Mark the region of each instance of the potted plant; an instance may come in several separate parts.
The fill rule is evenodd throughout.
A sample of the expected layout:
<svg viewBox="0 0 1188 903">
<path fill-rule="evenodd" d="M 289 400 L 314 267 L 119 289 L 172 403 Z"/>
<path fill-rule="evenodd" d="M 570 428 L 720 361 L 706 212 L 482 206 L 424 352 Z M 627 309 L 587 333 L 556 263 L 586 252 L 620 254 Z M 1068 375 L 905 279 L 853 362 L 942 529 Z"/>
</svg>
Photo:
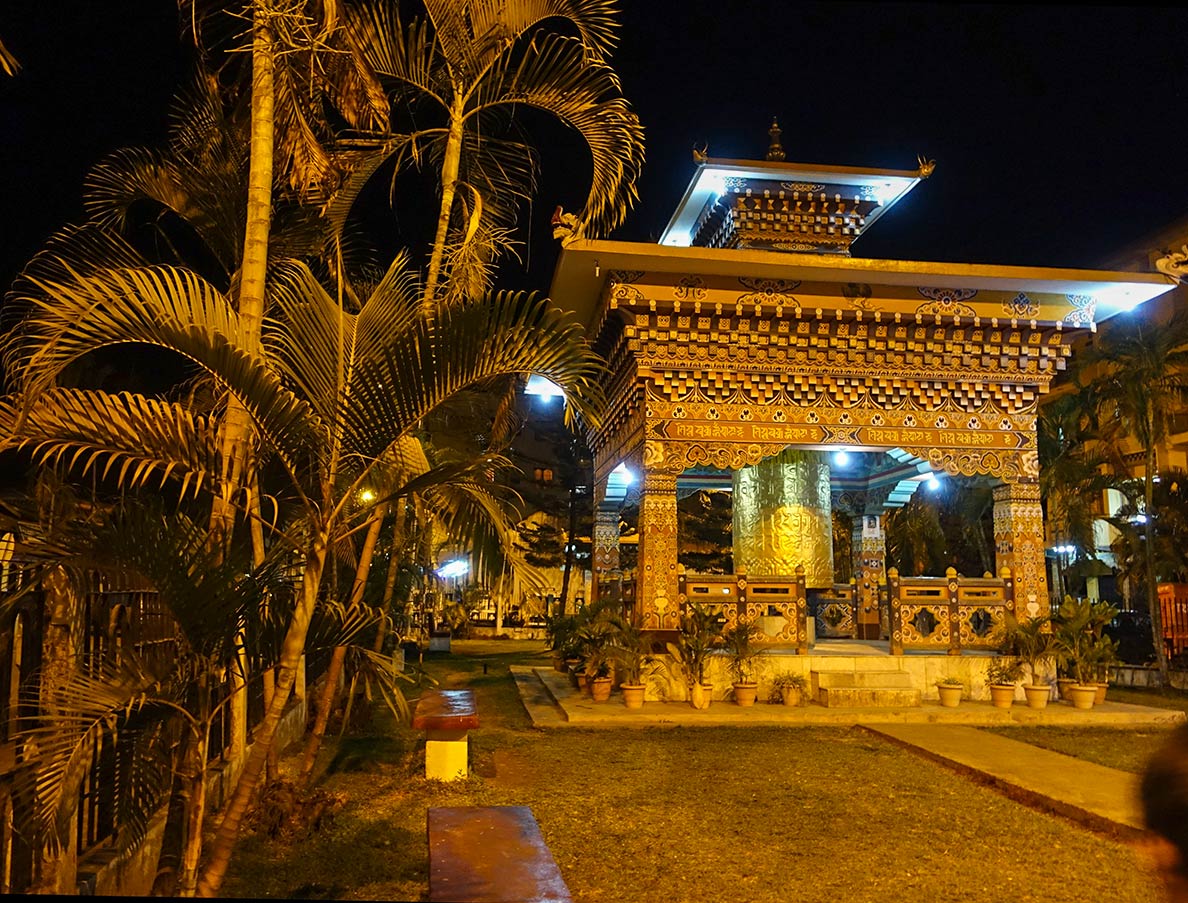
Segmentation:
<svg viewBox="0 0 1188 903">
<path fill-rule="evenodd" d="M 777 676 L 773 681 L 768 701 L 773 704 L 781 703 L 786 706 L 797 706 L 803 704 L 806 700 L 805 694 L 808 688 L 808 682 L 802 674 L 786 673 Z"/>
<path fill-rule="evenodd" d="M 575 661 L 579 658 L 577 646 L 578 615 L 570 614 L 565 616 L 546 617 L 545 622 L 546 637 L 552 656 L 554 669 L 562 674 L 566 672 L 568 664 Z"/>
<path fill-rule="evenodd" d="M 758 687 L 753 674 L 755 663 L 767 651 L 758 645 L 758 639 L 764 635 L 757 625 L 740 619 L 735 626 L 722 634 L 723 646 L 729 657 L 728 665 L 733 683 L 733 694 L 736 704 L 743 707 L 753 706 L 757 697 Z"/>
<path fill-rule="evenodd" d="M 1051 693 L 1050 687 L 1042 672 L 1045 665 L 1055 659 L 1058 651 L 1055 637 L 1052 631 L 1050 618 L 1044 616 L 1031 619 L 1013 626 L 1008 635 L 1008 641 L 1012 650 L 1026 662 L 1031 675 L 1031 683 L 1023 687 L 1029 708 L 1040 709 L 1046 707 Z"/>
<path fill-rule="evenodd" d="M 991 662 L 987 669 L 987 680 L 989 684 L 992 705 L 1001 708 L 1010 708 L 1014 700 L 1017 682 L 1023 677 L 1023 665 L 1019 658 L 1011 655 L 1001 655 Z"/>
<path fill-rule="evenodd" d="M 1059 655 L 1076 682 L 1067 688 L 1069 699 L 1077 709 L 1090 709 L 1094 705 L 1097 690 L 1096 685 L 1091 682 L 1093 651 L 1096 641 L 1092 628 L 1094 617 L 1093 605 L 1087 600 L 1075 600 L 1067 595 L 1059 609 L 1056 625 L 1056 641 Z"/>
<path fill-rule="evenodd" d="M 964 691 L 964 686 L 960 679 L 953 676 L 946 676 L 936 681 L 937 688 L 941 707 L 957 707 L 961 701 Z"/>
<path fill-rule="evenodd" d="M 722 629 L 716 614 L 690 601 L 680 618 L 677 642 L 667 644 L 667 648 L 688 687 L 692 706 L 698 709 L 708 709 L 711 700 L 712 686 L 705 685 L 705 666 L 711 651 L 720 645 Z"/>
<path fill-rule="evenodd" d="M 615 635 L 615 627 L 608 612 L 600 612 L 592 617 L 579 630 L 581 649 L 585 664 L 584 671 L 589 692 L 594 702 L 606 702 L 610 697 L 612 686 L 610 649 Z"/>
<path fill-rule="evenodd" d="M 654 662 L 652 654 L 652 641 L 649 635 L 629 621 L 620 618 L 614 621 L 615 633 L 610 649 L 611 656 L 623 671 L 623 679 L 620 683 L 624 704 L 628 709 L 641 709 L 644 703 L 645 687 L 643 681 L 645 669 Z"/>
<path fill-rule="evenodd" d="M 1120 660 L 1117 653 L 1118 643 L 1104 633 L 1094 638 L 1089 651 L 1093 675 L 1096 688 L 1095 704 L 1105 703 L 1109 682 L 1109 668 L 1118 664 Z"/>
</svg>

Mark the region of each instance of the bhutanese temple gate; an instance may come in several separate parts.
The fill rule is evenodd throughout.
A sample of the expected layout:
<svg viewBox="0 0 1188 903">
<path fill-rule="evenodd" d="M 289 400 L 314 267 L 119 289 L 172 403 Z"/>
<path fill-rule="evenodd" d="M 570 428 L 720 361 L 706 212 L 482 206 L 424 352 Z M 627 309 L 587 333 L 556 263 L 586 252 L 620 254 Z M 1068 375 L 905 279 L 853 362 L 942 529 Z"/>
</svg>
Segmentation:
<svg viewBox="0 0 1188 903">
<path fill-rule="evenodd" d="M 595 585 L 618 568 L 618 511 L 632 477 L 639 497 L 638 556 L 633 605 L 644 627 L 672 631 L 689 597 L 725 604 L 726 617 L 763 617 L 769 638 L 807 650 L 808 595 L 818 596 L 817 631 L 841 627 L 857 638 L 890 637 L 893 652 L 912 646 L 958 651 L 963 638 L 973 646 L 1012 607 L 1023 618 L 1048 611 L 1036 433 L 1037 401 L 1067 361 L 1075 334 L 1172 287 L 1163 276 L 850 258 L 849 245 L 933 170 L 930 162 L 911 172 L 783 163 L 776 132 L 768 161 L 702 160 L 659 245 L 568 239 L 554 279 L 553 297 L 587 321 L 591 342 L 610 364 L 608 415 L 588 439 L 596 460 Z M 997 578 L 945 578 L 926 585 L 885 571 L 883 516 L 933 471 L 992 478 Z M 735 576 L 710 578 L 682 573 L 677 564 L 677 489 L 715 479 L 733 491 Z M 846 604 L 834 607 L 831 512 L 835 507 L 853 517 L 854 585 Z M 828 451 L 862 452 L 859 472 L 832 466 Z M 881 584 L 893 604 L 879 606 Z"/>
</svg>

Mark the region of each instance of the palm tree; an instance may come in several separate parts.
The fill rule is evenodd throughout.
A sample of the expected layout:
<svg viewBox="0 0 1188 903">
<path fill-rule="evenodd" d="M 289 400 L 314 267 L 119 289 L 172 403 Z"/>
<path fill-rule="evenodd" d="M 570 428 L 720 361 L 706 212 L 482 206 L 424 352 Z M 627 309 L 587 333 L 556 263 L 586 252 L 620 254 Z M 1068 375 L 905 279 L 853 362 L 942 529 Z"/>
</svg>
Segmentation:
<svg viewBox="0 0 1188 903">
<path fill-rule="evenodd" d="M 540 373 L 566 389 L 574 414 L 595 421 L 599 361 L 580 339 L 580 329 L 536 296 L 503 292 L 424 318 L 421 291 L 399 257 L 358 313 L 348 314 L 300 262 L 280 268 L 272 284 L 278 316 L 258 345 L 229 298 L 191 272 L 171 267 L 84 267 L 44 254 L 25 273 L 30 313 L 6 341 L 4 357 L 15 394 L 0 401 L 0 447 L 30 448 L 38 462 L 61 461 L 81 473 L 96 472 L 126 488 L 174 483 L 182 495 L 219 492 L 221 480 L 218 430 L 212 419 L 177 402 L 133 394 L 56 387 L 55 379 L 69 363 L 96 349 L 132 343 L 150 344 L 176 352 L 218 382 L 250 415 L 252 429 L 287 481 L 286 493 L 301 523 L 272 536 L 302 562 L 302 582 L 280 646 L 275 692 L 215 838 L 199 889 L 206 896 L 218 892 L 232 848 L 290 692 L 318 601 L 327 556 L 336 541 L 370 511 L 355 507 L 358 493 L 389 454 L 431 412 L 462 390 L 510 375 Z M 474 511 L 494 507 L 491 497 L 475 492 L 469 502 Z"/>
<path fill-rule="evenodd" d="M 521 202 L 531 197 L 536 167 L 535 149 L 508 129 L 517 108 L 536 108 L 578 131 L 590 151 L 593 165 L 591 189 L 575 226 L 575 233 L 607 231 L 618 225 L 637 196 L 635 185 L 643 160 L 643 128 L 621 95 L 619 81 L 606 60 L 615 43 L 615 4 L 609 0 L 510 0 L 497 4 L 468 0 L 424 0 L 425 16 L 402 17 L 395 3 L 371 1 L 345 11 L 355 50 L 391 93 L 394 102 L 412 109 L 418 123 L 431 116 L 439 124 L 403 135 L 394 151 L 401 165 L 429 158 L 440 173 L 441 197 L 424 296 L 427 307 L 437 305 L 449 262 L 452 292 L 472 297 L 489 283 L 489 262 L 507 242 Z M 571 29 L 573 36 L 544 27 L 553 24 Z"/>
<path fill-rule="evenodd" d="M 193 895 L 201 849 L 206 797 L 207 751 L 212 723 L 234 694 L 222 674 L 273 663 L 284 624 L 275 614 L 293 606 L 292 587 L 284 576 L 284 561 L 272 560 L 258 568 L 210 543 L 206 528 L 153 498 L 135 498 L 108 511 L 96 505 L 90 522 L 73 521 L 55 531 L 54 542 L 41 544 L 41 557 L 83 585 L 96 569 L 121 586 L 152 586 L 171 626 L 169 654 L 142 657 L 113 636 L 63 682 L 51 685 L 35 709 L 57 713 L 52 718 L 34 719 L 24 730 L 33 823 L 27 827 L 51 846 L 67 843 L 64 831 L 77 804 L 79 784 L 92 760 L 113 749 L 120 764 L 105 775 L 117 815 L 117 850 L 129 854 L 145 839 L 149 822 L 176 781 L 183 807 L 178 884 L 183 895 Z M 345 631 L 349 635 L 366 625 L 366 618 L 356 615 Z M 245 631 L 253 640 L 245 649 L 240 640 Z M 323 607 L 319 616 L 335 615 L 334 609 Z M 124 618 L 112 617 L 117 631 Z"/>
<path fill-rule="evenodd" d="M 1115 319 L 1083 359 L 1094 375 L 1091 384 L 1099 399 L 1099 415 L 1105 422 L 1118 424 L 1123 437 L 1135 440 L 1144 453 L 1143 512 L 1149 530 L 1158 519 L 1153 490 L 1157 471 L 1156 448 L 1168 438 L 1172 417 L 1181 412 L 1188 393 L 1188 313 L 1179 310 L 1166 324 L 1148 324 L 1140 317 Z M 1158 596 L 1154 541 L 1146 542 L 1146 583 L 1155 649 L 1162 682 L 1167 685 L 1168 667 Z"/>
</svg>

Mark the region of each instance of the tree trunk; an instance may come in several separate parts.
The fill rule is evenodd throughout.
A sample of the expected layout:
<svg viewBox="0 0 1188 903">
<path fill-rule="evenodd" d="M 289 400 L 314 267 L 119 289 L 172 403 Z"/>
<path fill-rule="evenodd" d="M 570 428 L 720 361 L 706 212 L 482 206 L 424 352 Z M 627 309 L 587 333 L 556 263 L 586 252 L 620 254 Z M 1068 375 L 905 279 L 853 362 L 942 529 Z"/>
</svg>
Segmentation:
<svg viewBox="0 0 1188 903">
<path fill-rule="evenodd" d="M 560 616 L 564 617 L 567 605 L 569 587 L 575 551 L 578 514 L 577 509 L 577 502 L 578 498 L 576 484 L 570 486 L 569 513 L 569 520 L 565 546 L 565 558 L 561 591 L 560 606 Z"/>
<path fill-rule="evenodd" d="M 1152 633 L 1161 686 L 1165 687 L 1169 686 L 1169 667 L 1164 640 L 1160 602 L 1158 596 L 1158 580 L 1155 568 L 1155 550 L 1156 519 L 1153 507 L 1153 485 L 1156 460 L 1154 443 L 1153 417 L 1148 413 L 1148 419 L 1146 471 L 1144 475 L 1144 513 L 1145 517 L 1144 532 L 1146 545 L 1147 583 L 1150 616 Z"/>
<path fill-rule="evenodd" d="M 337 697 L 338 683 L 344 667 L 347 646 L 338 646 L 334 649 L 320 697 L 314 725 L 305 745 L 298 781 L 304 785 L 309 780 L 324 737 L 330 713 Z M 361 604 L 372 561 L 387 508 L 386 504 L 375 508 L 360 556 L 349 602 L 348 610 L 353 610 Z"/>
<path fill-rule="evenodd" d="M 198 870 L 202 849 L 203 836 L 202 831 L 206 808 L 206 794 L 207 752 L 209 740 L 209 718 L 204 726 L 199 727 L 191 744 L 185 765 L 187 790 L 186 795 L 185 837 L 178 876 L 177 890 L 178 896 L 191 897 L 196 894 Z"/>
<path fill-rule="evenodd" d="M 324 528 L 316 537 L 308 554 L 303 575 L 302 595 L 282 644 L 274 696 L 256 733 L 251 752 L 209 848 L 209 858 L 198 885 L 198 896 L 210 897 L 218 894 L 229 866 L 238 832 L 265 767 L 267 757 L 293 686 L 304 648 L 317 598 L 327 554 L 328 530 Z"/>
<path fill-rule="evenodd" d="M 424 292 L 424 305 L 426 312 L 431 314 L 436 308 L 436 291 L 441 273 L 460 165 L 463 131 L 462 111 L 460 103 L 456 102 L 451 114 L 442 170 L 442 196 L 438 222 Z"/>
</svg>

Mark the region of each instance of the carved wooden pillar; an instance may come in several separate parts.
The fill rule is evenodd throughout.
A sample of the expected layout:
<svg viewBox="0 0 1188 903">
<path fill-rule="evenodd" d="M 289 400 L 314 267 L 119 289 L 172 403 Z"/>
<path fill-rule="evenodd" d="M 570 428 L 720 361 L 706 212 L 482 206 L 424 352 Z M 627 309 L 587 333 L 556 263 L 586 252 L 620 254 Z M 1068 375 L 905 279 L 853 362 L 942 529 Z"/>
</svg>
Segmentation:
<svg viewBox="0 0 1188 903">
<path fill-rule="evenodd" d="M 617 507 L 599 505 L 595 510 L 593 529 L 593 596 L 595 600 L 603 598 L 605 589 L 604 584 L 609 584 L 613 573 L 620 570 L 619 527 L 619 511 Z"/>
<path fill-rule="evenodd" d="M 678 603 L 676 475 L 646 471 L 641 487 L 638 532 L 639 538 L 636 607 L 644 629 L 677 630 L 679 617 Z"/>
<path fill-rule="evenodd" d="M 1009 568 L 1014 581 L 1015 615 L 1022 620 L 1048 614 L 1050 609 L 1044 551 L 1044 527 L 1039 486 L 1034 480 L 1000 484 L 993 489 L 994 509 L 993 517 L 996 554 L 996 569 L 1001 573 L 1004 568 Z"/>
<path fill-rule="evenodd" d="M 886 582 L 885 560 L 886 546 L 882 518 L 876 514 L 856 518 L 851 540 L 853 560 L 853 574 L 855 583 L 856 639 L 879 639 L 881 634 L 879 595 L 880 585 Z"/>
</svg>

